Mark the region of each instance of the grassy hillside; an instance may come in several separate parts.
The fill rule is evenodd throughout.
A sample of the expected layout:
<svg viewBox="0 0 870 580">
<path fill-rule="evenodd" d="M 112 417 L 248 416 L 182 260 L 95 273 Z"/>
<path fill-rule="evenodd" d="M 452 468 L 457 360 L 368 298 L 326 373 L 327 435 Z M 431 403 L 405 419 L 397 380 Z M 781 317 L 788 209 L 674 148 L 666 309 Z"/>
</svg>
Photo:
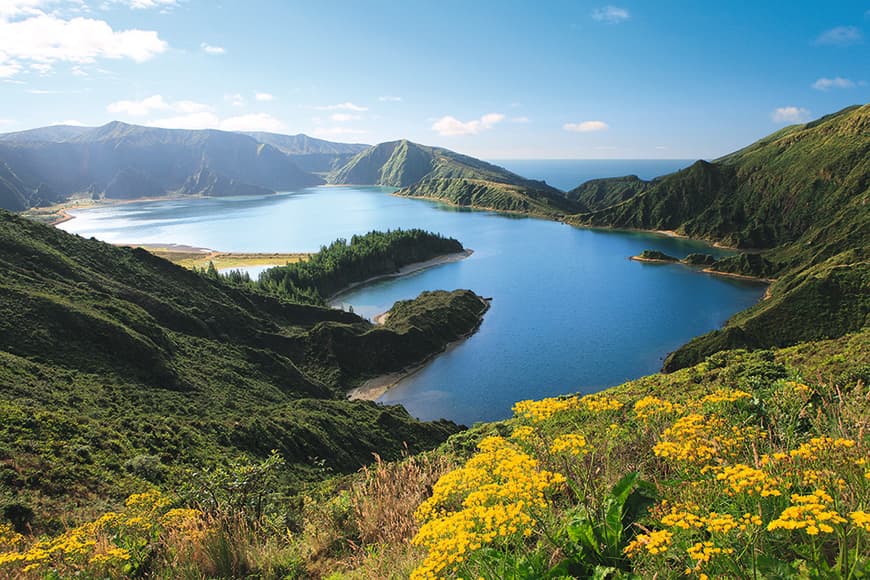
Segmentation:
<svg viewBox="0 0 870 580">
<path fill-rule="evenodd" d="M 711 264 L 712 271 L 779 279 L 770 287 L 770 299 L 733 317 L 723 329 L 695 339 L 671 355 L 664 368 L 673 369 L 699 362 L 722 348 L 757 348 L 793 344 L 800 341 L 834 336 L 864 327 L 868 323 L 870 284 L 867 274 L 867 250 L 870 246 L 870 105 L 851 107 L 807 124 L 785 128 L 739 151 L 710 163 L 699 161 L 687 169 L 641 184 L 632 179 L 599 180 L 571 192 L 575 197 L 585 192 L 590 211 L 571 217 L 568 221 L 580 225 L 669 230 L 742 248 L 754 248 L 761 253 L 745 253 Z M 604 200 L 626 199 L 603 209 L 589 203 L 588 193 L 602 191 Z"/>
<path fill-rule="evenodd" d="M 479 426 L 453 436 L 438 450 L 372 466 L 311 486 L 294 499 L 275 493 L 273 459 L 194 478 L 194 488 L 169 488 L 129 497 L 126 506 L 63 534 L 41 538 L 0 528 L 0 570 L 13 574 L 29 566 L 34 578 L 54 568 L 64 575 L 107 576 L 136 573 L 154 577 L 369 578 L 499 578 L 778 577 L 861 578 L 870 569 L 870 488 L 867 384 L 870 379 L 870 332 L 865 330 L 836 339 L 806 343 L 779 350 L 721 352 L 696 367 L 637 379 L 595 395 L 517 402 L 513 419 Z M 236 489 L 225 483 L 230 475 L 246 487 Z"/>
<path fill-rule="evenodd" d="M 192 471 L 245 457 L 264 458 L 276 449 L 286 465 L 278 475 L 284 489 L 328 472 L 353 470 L 370 461 L 374 452 L 394 458 L 406 447 L 414 452 L 434 445 L 458 429 L 452 422 L 419 423 L 403 409 L 343 400 L 345 391 L 366 378 L 403 369 L 427 357 L 476 327 L 486 306 L 470 292 L 424 295 L 409 306 L 415 313 L 406 324 L 398 314 L 391 325 L 377 327 L 348 312 L 295 304 L 186 270 L 140 249 L 121 248 L 78 237 L 0 211 L 0 421 L 0 513 L 25 519 L 39 529 L 51 528 L 152 485 L 180 485 Z"/>
<path fill-rule="evenodd" d="M 400 188 L 396 195 L 429 198 L 453 204 L 479 208 L 528 213 L 553 217 L 577 211 L 577 206 L 557 190 L 540 181 L 528 180 L 495 165 L 441 148 L 428 147 L 404 140 L 380 144 L 360 153 L 329 178 L 332 183 L 345 184 L 382 185 Z"/>
</svg>

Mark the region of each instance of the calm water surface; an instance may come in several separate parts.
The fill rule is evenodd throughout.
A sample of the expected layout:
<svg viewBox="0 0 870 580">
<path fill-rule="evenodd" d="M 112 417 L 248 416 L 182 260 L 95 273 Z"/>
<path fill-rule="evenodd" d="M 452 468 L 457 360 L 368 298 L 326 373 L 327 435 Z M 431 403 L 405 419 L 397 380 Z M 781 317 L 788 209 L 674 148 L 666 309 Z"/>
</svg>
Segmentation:
<svg viewBox="0 0 870 580">
<path fill-rule="evenodd" d="M 419 227 L 454 237 L 476 252 L 469 258 L 400 278 L 379 282 L 344 295 L 341 299 L 367 318 L 389 309 L 394 301 L 413 297 L 423 290 L 469 288 L 494 300 L 479 331 L 388 392 L 381 401 L 404 404 L 412 414 L 423 419 L 449 418 L 464 423 L 505 418 L 514 401 L 573 392 L 590 392 L 659 370 L 664 355 L 693 337 L 720 326 L 730 315 L 755 303 L 764 291 L 762 286 L 700 274 L 682 266 L 645 264 L 627 260 L 647 247 L 678 256 L 694 251 L 719 252 L 700 243 L 648 234 L 578 229 L 554 222 L 457 209 L 426 201 L 395 198 L 384 188 L 324 187 L 266 197 L 176 200 L 129 203 L 72 212 L 76 218 L 59 226 L 68 231 L 112 242 L 173 243 L 238 252 L 286 252 L 313 251 L 335 239 L 376 229 Z"/>
</svg>

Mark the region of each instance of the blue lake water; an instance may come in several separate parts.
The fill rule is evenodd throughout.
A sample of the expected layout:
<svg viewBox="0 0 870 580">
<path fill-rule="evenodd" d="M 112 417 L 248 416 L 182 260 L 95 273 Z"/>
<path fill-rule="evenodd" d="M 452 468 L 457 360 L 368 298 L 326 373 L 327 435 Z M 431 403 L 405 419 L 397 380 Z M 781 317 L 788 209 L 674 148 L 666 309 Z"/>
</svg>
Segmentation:
<svg viewBox="0 0 870 580">
<path fill-rule="evenodd" d="M 390 196 L 388 189 L 372 187 L 323 187 L 265 197 L 192 199 L 128 203 L 70 212 L 77 218 L 59 225 L 64 230 L 112 242 L 175 243 L 226 251 L 257 252 L 313 251 L 337 238 L 378 229 L 418 227 L 455 237 L 475 253 L 468 259 L 355 289 L 341 299 L 367 318 L 387 310 L 397 300 L 411 298 L 423 290 L 469 288 L 493 300 L 479 331 L 389 391 L 381 401 L 404 404 L 413 415 L 425 419 L 449 418 L 465 424 L 508 417 L 514 401 L 579 391 L 590 392 L 659 370 L 664 356 L 691 338 L 720 326 L 730 315 L 755 303 L 763 293 L 764 286 L 702 274 L 682 266 L 637 263 L 627 258 L 649 247 L 680 257 L 693 251 L 721 252 L 697 242 L 643 233 L 579 229 L 549 221 L 453 208 L 436 203 Z"/>
</svg>

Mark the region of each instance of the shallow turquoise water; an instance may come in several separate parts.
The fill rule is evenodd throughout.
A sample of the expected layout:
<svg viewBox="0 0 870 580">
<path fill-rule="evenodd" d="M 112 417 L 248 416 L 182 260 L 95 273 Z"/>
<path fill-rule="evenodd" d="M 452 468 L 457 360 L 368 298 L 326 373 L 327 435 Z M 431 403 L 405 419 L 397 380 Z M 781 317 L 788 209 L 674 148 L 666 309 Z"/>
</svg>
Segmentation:
<svg viewBox="0 0 870 580">
<path fill-rule="evenodd" d="M 394 301 L 413 297 L 423 290 L 469 288 L 494 300 L 478 333 L 436 359 L 383 397 L 382 402 L 404 404 L 412 414 L 424 419 L 448 418 L 465 423 L 508 417 L 513 401 L 578 391 L 590 392 L 659 370 L 663 356 L 691 338 L 720 326 L 730 315 L 755 303 L 765 290 L 761 285 L 709 276 L 678 265 L 641 264 L 627 259 L 647 247 L 680 257 L 694 250 L 721 253 L 700 243 L 643 233 L 578 229 L 550 221 L 451 208 L 431 202 L 393 197 L 384 188 L 322 187 L 289 194 L 252 198 L 195 199 L 129 203 L 73 212 L 78 217 L 60 225 L 64 230 L 112 242 L 177 243 L 228 251 L 261 252 L 313 251 L 334 239 L 377 229 L 420 227 L 454 237 L 476 252 L 468 259 L 363 287 L 341 297 L 359 314 L 370 317 L 387 310 Z"/>
</svg>

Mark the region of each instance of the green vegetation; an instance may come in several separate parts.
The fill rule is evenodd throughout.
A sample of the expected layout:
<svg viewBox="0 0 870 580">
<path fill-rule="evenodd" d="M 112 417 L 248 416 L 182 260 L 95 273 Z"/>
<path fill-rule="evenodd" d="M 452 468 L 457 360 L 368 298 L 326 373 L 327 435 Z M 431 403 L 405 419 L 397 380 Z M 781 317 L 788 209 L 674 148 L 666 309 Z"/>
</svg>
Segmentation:
<svg viewBox="0 0 870 580">
<path fill-rule="evenodd" d="M 640 260 L 647 261 L 670 262 L 678 262 L 680 260 L 665 253 L 657 250 L 645 249 L 637 256 L 635 258 Z"/>
<path fill-rule="evenodd" d="M 648 376 L 588 397 L 579 395 L 516 403 L 512 419 L 482 425 L 455 435 L 435 451 L 375 465 L 310 486 L 293 498 L 280 493 L 281 458 L 269 455 L 258 461 L 235 461 L 212 471 L 191 474 L 189 484 L 132 496 L 121 509 L 100 515 L 62 534 L 41 538 L 0 527 L 0 571 L 14 574 L 28 566 L 35 577 L 56 569 L 64 575 L 177 577 L 350 578 L 499 577 L 503 578 L 668 577 L 864 577 L 870 564 L 870 488 L 867 384 L 870 379 L 870 330 L 776 350 L 722 351 L 700 364 L 671 373 Z"/>
<path fill-rule="evenodd" d="M 576 202 L 580 208 L 576 211 L 584 213 L 610 207 L 625 201 L 646 190 L 655 182 L 649 182 L 642 180 L 635 175 L 630 176 L 591 180 L 566 193 L 567 198 Z"/>
<path fill-rule="evenodd" d="M 343 400 L 346 390 L 373 376 L 397 371 L 419 362 L 475 328 L 486 305 L 470 292 L 432 293 L 400 306 L 391 324 L 379 327 L 343 311 L 296 304 L 187 270 L 139 249 L 115 247 L 0 212 L 0 470 L 0 513 L 37 531 L 56 530 L 154 485 L 173 490 L 189 479 L 191 470 L 215 470 L 234 461 L 264 459 L 275 449 L 284 461 L 276 491 L 284 492 L 328 473 L 352 471 L 371 461 L 373 452 L 386 459 L 432 447 L 459 428 L 450 421 L 419 423 L 400 407 Z"/>
<path fill-rule="evenodd" d="M 404 266 L 444 255 L 463 251 L 463 247 L 457 240 L 417 229 L 403 230 L 399 229 L 385 232 L 374 231 L 364 235 L 353 236 L 349 242 L 340 238 L 305 260 L 270 269 L 262 273 L 256 285 L 268 292 L 287 297 L 294 301 L 315 304 L 324 304 L 328 298 L 352 285 L 374 277 L 396 273 Z"/>
<path fill-rule="evenodd" d="M 711 266 L 717 261 L 712 255 L 703 253 L 690 253 L 681 261 L 687 265 L 702 266 Z"/>
<path fill-rule="evenodd" d="M 519 212 L 550 217 L 556 217 L 578 211 L 578 207 L 558 190 L 540 181 L 528 180 L 497 166 L 441 148 L 424 146 L 404 140 L 379 144 L 361 152 L 330 177 L 330 182 L 340 184 L 382 185 L 400 188 L 396 195 L 429 198 L 457 205 L 493 210 Z"/>
</svg>

